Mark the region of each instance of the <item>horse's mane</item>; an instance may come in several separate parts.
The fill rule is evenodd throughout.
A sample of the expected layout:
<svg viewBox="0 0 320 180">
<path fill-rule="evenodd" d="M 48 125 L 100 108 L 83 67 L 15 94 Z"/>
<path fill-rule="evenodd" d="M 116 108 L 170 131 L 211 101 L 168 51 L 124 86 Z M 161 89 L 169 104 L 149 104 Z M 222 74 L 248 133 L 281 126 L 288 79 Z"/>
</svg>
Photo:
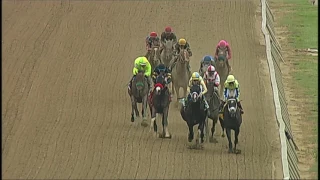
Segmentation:
<svg viewBox="0 0 320 180">
<path fill-rule="evenodd" d="M 136 79 L 139 80 L 143 80 L 144 76 L 144 72 L 142 71 L 138 71 L 138 73 L 136 75 Z"/>
</svg>

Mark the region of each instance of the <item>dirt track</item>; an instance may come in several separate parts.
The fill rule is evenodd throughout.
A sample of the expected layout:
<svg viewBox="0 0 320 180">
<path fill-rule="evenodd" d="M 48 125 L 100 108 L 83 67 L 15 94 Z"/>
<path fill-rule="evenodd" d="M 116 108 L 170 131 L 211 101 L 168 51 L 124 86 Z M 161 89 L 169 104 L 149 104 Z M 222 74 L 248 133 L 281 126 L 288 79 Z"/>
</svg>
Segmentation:
<svg viewBox="0 0 320 180">
<path fill-rule="evenodd" d="M 256 29 L 262 26 L 255 20 L 257 1 L 237 1 L 183 1 L 171 2 L 149 1 L 120 1 L 67 2 L 47 1 L 43 2 L 7 1 L 3 3 L 3 74 L 2 107 L 3 129 L 2 144 L 3 166 L 2 172 L 3 178 L 72 179 L 112 179 L 121 178 L 152 179 L 156 178 L 177 179 L 213 179 L 260 178 L 267 179 L 274 178 L 281 179 L 281 173 L 279 144 L 271 95 L 270 81 L 267 73 L 264 47 L 259 44 L 259 36 Z M 170 129 L 174 138 L 170 140 L 155 139 L 147 133 L 149 129 L 130 122 L 130 102 L 126 89 L 126 85 L 131 76 L 134 57 L 145 54 L 144 39 L 149 31 L 154 30 L 161 32 L 168 23 L 172 26 L 179 37 L 186 37 L 189 41 L 194 54 L 191 65 L 193 70 L 198 70 L 200 57 L 211 52 L 219 39 L 228 39 L 233 49 L 233 58 L 231 62 L 236 76 L 241 84 L 241 98 L 245 109 L 244 120 L 240 135 L 240 147 L 243 153 L 237 156 L 226 153 L 227 139 L 218 138 L 219 144 L 207 144 L 202 151 L 190 150 L 185 147 L 187 140 L 187 126 L 182 120 L 176 108 L 172 106 L 169 116 Z"/>
</svg>

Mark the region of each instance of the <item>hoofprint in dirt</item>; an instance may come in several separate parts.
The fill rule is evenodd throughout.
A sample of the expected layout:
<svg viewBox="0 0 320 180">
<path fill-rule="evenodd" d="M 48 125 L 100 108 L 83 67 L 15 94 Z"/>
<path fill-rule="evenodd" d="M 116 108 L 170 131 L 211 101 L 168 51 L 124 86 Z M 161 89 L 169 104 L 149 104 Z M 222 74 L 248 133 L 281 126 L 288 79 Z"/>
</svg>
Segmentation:
<svg viewBox="0 0 320 180">
<path fill-rule="evenodd" d="M 172 62 L 174 57 L 173 54 L 174 47 L 173 40 L 165 40 L 165 42 L 162 46 L 163 49 L 160 55 L 161 61 L 166 67 L 169 67 L 170 63 L 171 62 Z"/>
<path fill-rule="evenodd" d="M 144 127 L 148 126 L 147 122 L 147 102 L 149 89 L 147 80 L 145 76 L 144 77 L 144 72 L 138 72 L 135 78 L 132 80 L 131 87 L 128 87 L 128 93 L 131 99 L 132 110 L 131 113 L 131 122 L 134 122 L 137 117 L 139 118 L 140 116 L 139 111 L 137 105 L 137 103 L 142 104 L 142 119 L 141 126 L 145 126 Z"/>
<path fill-rule="evenodd" d="M 221 50 L 219 49 L 218 55 L 218 59 L 215 60 L 215 66 L 216 70 L 218 73 L 220 77 L 220 83 L 221 81 L 220 90 L 220 98 L 222 99 L 224 87 L 224 82 L 226 81 L 227 77 L 229 74 L 230 73 L 227 64 L 227 57 L 226 50 Z"/>
<path fill-rule="evenodd" d="M 150 132 L 153 132 L 156 137 L 165 138 L 171 138 L 171 134 L 169 133 L 168 126 L 168 120 L 170 101 L 170 94 L 169 90 L 167 86 L 164 85 L 166 84 L 165 77 L 161 74 L 156 77 L 156 78 L 154 87 L 152 92 L 150 95 L 149 102 L 148 100 L 151 115 L 150 130 Z M 160 132 L 158 131 L 157 120 L 156 122 L 157 116 L 161 116 L 162 118 L 162 131 Z"/>
<path fill-rule="evenodd" d="M 181 107 L 180 112 L 182 118 L 186 123 L 189 129 L 188 140 L 189 144 L 193 141 L 194 137 L 194 126 L 198 125 L 197 136 L 196 135 L 195 145 L 190 144 L 190 148 L 198 148 L 202 149 L 203 147 L 204 139 L 205 135 L 205 131 L 207 115 L 208 111 L 206 110 L 205 109 L 205 105 L 200 96 L 201 90 L 200 86 L 196 85 L 193 85 L 190 89 L 190 98 L 186 103 L 186 107 Z"/>
<path fill-rule="evenodd" d="M 173 66 L 172 71 L 172 94 L 173 96 L 176 92 L 177 104 L 178 109 L 180 109 L 180 105 L 179 100 L 180 100 L 186 97 L 187 91 L 187 87 L 189 82 L 190 76 L 191 73 L 188 70 L 188 66 L 190 59 L 187 50 L 182 49 L 184 50 L 181 50 L 177 58 L 178 58 L 176 64 Z M 180 93 L 179 91 L 181 87 L 183 90 L 183 96 L 180 95 Z"/>
<path fill-rule="evenodd" d="M 228 97 L 224 107 L 223 113 L 223 117 L 224 127 L 226 130 L 227 137 L 229 146 L 228 151 L 229 153 L 233 153 L 237 154 L 241 153 L 241 150 L 237 149 L 238 140 L 238 136 L 240 132 L 240 127 L 242 123 L 242 116 L 240 112 L 240 109 L 237 105 L 237 100 L 236 100 L 234 95 L 235 93 L 234 89 L 233 91 L 230 91 L 229 97 Z M 234 139 L 235 137 L 234 144 L 234 149 L 231 139 L 231 130 L 234 130 Z"/>
<path fill-rule="evenodd" d="M 221 137 L 223 137 L 225 136 L 224 131 L 223 119 L 221 118 L 219 118 L 219 112 L 220 102 L 221 102 L 218 94 L 219 90 L 216 86 L 215 88 L 214 82 L 209 80 L 206 80 L 206 84 L 208 91 L 205 95 L 206 99 L 207 100 L 209 105 L 209 109 L 208 118 L 212 120 L 211 135 L 208 140 L 212 143 L 216 143 L 218 142 L 216 138 L 214 136 L 215 131 L 215 127 L 217 123 L 218 120 L 218 118 L 220 123 L 222 131 L 221 133 Z"/>
</svg>

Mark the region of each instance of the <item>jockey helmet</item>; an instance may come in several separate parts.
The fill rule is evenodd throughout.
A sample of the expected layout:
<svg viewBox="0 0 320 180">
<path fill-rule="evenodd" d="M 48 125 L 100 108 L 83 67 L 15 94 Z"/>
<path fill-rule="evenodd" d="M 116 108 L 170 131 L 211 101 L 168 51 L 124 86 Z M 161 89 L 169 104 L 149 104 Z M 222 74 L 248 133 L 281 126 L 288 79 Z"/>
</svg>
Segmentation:
<svg viewBox="0 0 320 180">
<path fill-rule="evenodd" d="M 235 77 L 232 75 L 228 75 L 227 80 L 226 79 L 227 83 L 234 83 L 235 81 Z"/>
<path fill-rule="evenodd" d="M 200 80 L 200 76 L 198 72 L 194 72 L 192 75 L 192 79 L 193 81 L 198 80 Z"/>
<path fill-rule="evenodd" d="M 146 65 L 148 61 L 146 57 L 142 56 L 144 57 L 139 57 L 139 65 L 141 66 L 145 66 Z"/>
<path fill-rule="evenodd" d="M 218 45 L 220 47 L 224 48 L 226 45 L 226 41 L 225 40 L 221 40 Z"/>
<path fill-rule="evenodd" d="M 184 45 L 182 46 L 186 45 L 186 40 L 182 38 L 180 40 L 179 38 L 179 43 L 178 41 L 179 45 Z"/>
<path fill-rule="evenodd" d="M 165 29 L 166 34 L 167 33 L 171 33 L 172 32 L 172 28 L 169 26 L 168 25 Z"/>
<path fill-rule="evenodd" d="M 209 65 L 211 66 L 208 66 L 207 71 L 210 72 L 215 72 L 215 67 L 213 65 Z"/>
<path fill-rule="evenodd" d="M 166 68 L 167 67 L 163 64 L 159 64 L 158 67 L 158 68 L 160 72 L 164 72 Z"/>
<path fill-rule="evenodd" d="M 150 35 L 150 37 L 157 37 L 158 36 L 156 32 L 151 32 Z"/>
<path fill-rule="evenodd" d="M 213 60 L 214 60 L 212 56 L 206 55 L 205 57 L 204 55 L 203 61 L 205 62 L 209 62 Z"/>
</svg>

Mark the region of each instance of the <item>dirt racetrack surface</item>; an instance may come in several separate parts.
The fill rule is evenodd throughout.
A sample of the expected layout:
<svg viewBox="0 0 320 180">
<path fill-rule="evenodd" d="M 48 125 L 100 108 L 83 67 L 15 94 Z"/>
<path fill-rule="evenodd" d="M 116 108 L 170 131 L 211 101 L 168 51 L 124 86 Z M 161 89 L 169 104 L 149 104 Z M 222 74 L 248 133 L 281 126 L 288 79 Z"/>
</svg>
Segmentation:
<svg viewBox="0 0 320 180">
<path fill-rule="evenodd" d="M 237 0 L 217 1 L 90 1 L 85 2 L 75 1 L 4 1 L 3 6 L 3 54 L 2 125 L 3 129 L 2 142 L 3 167 L 2 174 L 3 178 L 42 179 L 115 179 L 119 178 L 154 179 L 261 179 L 282 178 L 279 143 L 274 114 L 269 77 L 267 71 L 264 46 L 259 45 L 260 25 L 256 18 L 259 1 Z M 173 139 L 156 139 L 148 133 L 149 129 L 140 126 L 140 121 L 130 123 L 131 107 L 126 85 L 132 75 L 133 60 L 138 56 L 145 54 L 144 41 L 149 31 L 155 30 L 160 33 L 166 25 L 171 25 L 178 36 L 187 38 L 194 53 L 191 64 L 192 70 L 198 70 L 200 59 L 207 54 L 212 54 L 218 40 L 227 39 L 231 44 L 233 55 L 231 62 L 235 74 L 241 85 L 241 97 L 245 112 L 239 138 L 242 155 L 227 154 L 227 140 L 217 136 L 219 143 L 215 144 L 208 143 L 203 150 L 191 150 L 186 148 L 187 138 L 187 125 L 182 119 L 176 107 L 172 103 L 169 116 L 169 129 L 173 135 Z M 218 135 L 221 131 L 217 127 Z"/>
</svg>

